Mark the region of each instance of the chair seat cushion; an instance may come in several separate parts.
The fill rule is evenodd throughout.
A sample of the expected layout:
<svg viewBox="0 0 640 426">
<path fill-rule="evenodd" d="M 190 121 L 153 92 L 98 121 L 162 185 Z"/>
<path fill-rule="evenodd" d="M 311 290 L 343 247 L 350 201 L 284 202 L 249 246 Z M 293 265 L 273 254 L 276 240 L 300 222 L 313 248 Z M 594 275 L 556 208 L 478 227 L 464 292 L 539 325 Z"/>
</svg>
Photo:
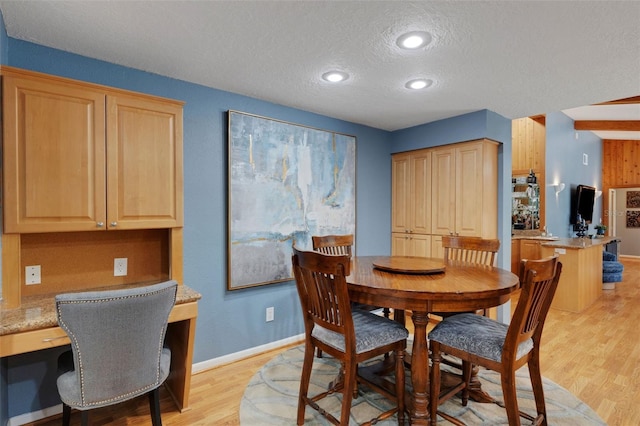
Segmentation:
<svg viewBox="0 0 640 426">
<path fill-rule="evenodd" d="M 429 334 L 429 340 L 436 341 L 451 347 L 495 361 L 500 362 L 508 325 L 499 322 L 483 316 L 470 313 L 466 313 L 448 317 L 435 326 Z M 533 349 L 533 340 L 529 339 L 520 344 L 517 353 L 517 358 L 521 358 Z"/>
<path fill-rule="evenodd" d="M 352 314 L 356 338 L 356 353 L 361 353 L 366 352 L 372 349 L 406 339 L 408 336 L 408 331 L 404 326 L 394 321 L 366 311 L 357 310 L 353 310 Z M 334 348 L 342 352 L 345 352 L 345 346 L 344 337 L 340 334 L 316 325 L 311 333 L 313 337 Z"/>
</svg>

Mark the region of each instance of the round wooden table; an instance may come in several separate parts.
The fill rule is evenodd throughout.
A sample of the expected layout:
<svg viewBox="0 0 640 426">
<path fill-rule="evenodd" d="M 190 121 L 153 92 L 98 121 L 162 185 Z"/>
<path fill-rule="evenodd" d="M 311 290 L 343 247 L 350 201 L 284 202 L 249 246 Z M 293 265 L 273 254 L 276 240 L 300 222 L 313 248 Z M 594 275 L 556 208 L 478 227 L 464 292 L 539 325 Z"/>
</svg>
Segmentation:
<svg viewBox="0 0 640 426">
<path fill-rule="evenodd" d="M 495 267 L 452 261 L 445 262 L 443 272 L 423 272 L 436 268 L 438 262 L 442 263 L 442 259 L 429 259 L 418 257 L 373 256 L 359 256 L 352 259 L 351 270 L 347 280 L 351 300 L 363 304 L 392 308 L 396 310 L 410 310 L 414 328 L 414 339 L 411 360 L 412 399 L 409 403 L 412 424 L 427 424 L 429 420 L 428 407 L 428 379 L 429 375 L 428 352 L 426 334 L 429 312 L 464 312 L 495 307 L 509 301 L 511 293 L 518 289 L 519 283 L 518 277 L 509 271 Z M 391 272 L 388 268 L 380 269 L 373 264 L 385 266 L 399 264 L 404 272 Z"/>
</svg>

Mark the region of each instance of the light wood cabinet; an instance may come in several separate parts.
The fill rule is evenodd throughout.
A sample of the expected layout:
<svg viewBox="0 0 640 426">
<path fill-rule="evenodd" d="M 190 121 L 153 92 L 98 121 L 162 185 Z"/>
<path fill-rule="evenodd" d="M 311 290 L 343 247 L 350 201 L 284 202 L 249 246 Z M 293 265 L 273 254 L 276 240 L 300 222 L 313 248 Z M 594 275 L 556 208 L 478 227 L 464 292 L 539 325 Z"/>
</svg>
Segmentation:
<svg viewBox="0 0 640 426">
<path fill-rule="evenodd" d="M 465 236 L 477 236 L 487 238 L 495 238 L 497 234 L 497 147 L 497 142 L 482 140 L 437 148 L 433 150 L 432 187 L 432 234 L 444 235 L 451 234 Z"/>
<path fill-rule="evenodd" d="M 443 257 L 442 241 L 441 236 L 451 234 L 497 238 L 497 154 L 498 144 L 488 140 L 474 141 L 392 155 L 392 254 L 437 257 Z"/>
<path fill-rule="evenodd" d="M 4 233 L 63 232 L 114 229 L 140 229 L 181 227 L 183 223 L 182 103 L 26 71 L 3 67 Z"/>
<path fill-rule="evenodd" d="M 533 240 L 521 239 L 520 242 L 520 252 L 519 250 L 520 259 L 536 260 L 541 259 L 541 240 Z"/>
<path fill-rule="evenodd" d="M 432 250 L 431 235 L 400 233 L 392 233 L 392 254 L 398 256 L 407 256 L 430 257 L 432 256 Z"/>
<path fill-rule="evenodd" d="M 396 255 L 417 256 L 430 257 L 431 242 L 427 237 L 430 232 L 431 222 L 431 152 L 426 150 L 397 154 L 392 157 L 392 253 Z"/>
</svg>

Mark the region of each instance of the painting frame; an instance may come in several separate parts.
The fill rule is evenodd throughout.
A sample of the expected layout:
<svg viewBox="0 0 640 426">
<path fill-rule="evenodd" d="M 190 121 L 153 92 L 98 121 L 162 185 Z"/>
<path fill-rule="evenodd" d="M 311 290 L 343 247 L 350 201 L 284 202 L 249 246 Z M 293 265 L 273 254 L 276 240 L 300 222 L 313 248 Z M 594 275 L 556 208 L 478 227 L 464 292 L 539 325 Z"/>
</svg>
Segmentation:
<svg viewBox="0 0 640 426">
<path fill-rule="evenodd" d="M 356 203 L 356 136 L 349 135 L 288 122 L 234 110 L 227 110 L 228 133 L 227 234 L 227 290 L 235 290 L 292 281 L 291 255 L 293 243 L 302 250 L 311 250 L 311 235 L 355 234 Z"/>
</svg>

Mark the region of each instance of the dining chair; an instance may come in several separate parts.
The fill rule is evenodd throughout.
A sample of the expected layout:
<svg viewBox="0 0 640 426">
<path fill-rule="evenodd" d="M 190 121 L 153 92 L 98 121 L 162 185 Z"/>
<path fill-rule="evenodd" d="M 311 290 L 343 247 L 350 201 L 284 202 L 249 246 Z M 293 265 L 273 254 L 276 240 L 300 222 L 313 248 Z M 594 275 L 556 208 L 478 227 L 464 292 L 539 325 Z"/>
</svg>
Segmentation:
<svg viewBox="0 0 640 426">
<path fill-rule="evenodd" d="M 430 377 L 430 425 L 436 425 L 438 414 L 449 420 L 449 416 L 438 412 L 438 406 L 461 390 L 462 405 L 466 406 L 468 402 L 472 363 L 500 373 L 504 403 L 495 402 L 506 409 L 509 425 L 520 425 L 520 415 L 537 424 L 547 425 L 546 411 L 540 365 L 540 344 L 544 323 L 557 287 L 562 268 L 557 255 L 540 260 L 522 260 L 522 268 L 524 279 L 521 285 L 521 293 L 509 326 L 489 318 L 471 313 L 458 314 L 444 319 L 428 334 L 432 365 Z M 536 418 L 518 409 L 516 387 L 516 370 L 527 363 L 535 400 L 537 414 Z M 463 367 L 462 382 L 449 389 L 441 390 L 441 356 L 442 352 L 461 358 Z"/>
<path fill-rule="evenodd" d="M 444 251 L 444 257 L 445 261 L 456 260 L 483 265 L 494 266 L 497 253 L 500 247 L 500 240 L 496 239 L 488 239 L 477 237 L 446 235 L 442 237 L 442 244 Z"/>
<path fill-rule="evenodd" d="M 334 424 L 348 425 L 354 388 L 359 381 L 397 403 L 395 407 L 380 414 L 372 422 L 388 418 L 397 412 L 399 426 L 404 423 L 404 397 L 405 389 L 404 354 L 408 332 L 402 325 L 384 317 L 368 312 L 351 308 L 348 292 L 346 278 L 350 270 L 350 258 L 346 255 L 327 255 L 313 251 L 302 251 L 293 246 L 292 264 L 305 325 L 305 349 L 298 402 L 297 421 L 298 426 L 304 424 L 305 411 L 307 404 Z M 311 377 L 315 348 L 320 348 L 324 352 L 341 362 L 343 370 L 341 377 L 330 389 L 313 396 L 308 395 Z M 395 395 L 381 387 L 359 375 L 357 369 L 358 363 L 387 353 L 392 351 L 395 356 Z M 336 392 L 342 393 L 340 420 L 319 405 L 318 401 Z"/>
<path fill-rule="evenodd" d="M 352 256 L 352 248 L 354 240 L 353 234 L 347 234 L 343 235 L 334 235 L 312 236 L 312 246 L 313 250 L 326 254 L 333 255 L 345 255 Z M 354 308 L 372 311 L 381 308 L 376 306 L 360 304 L 352 304 L 353 309 Z M 319 347 L 317 350 L 317 357 L 322 359 L 322 351 Z M 389 318 L 389 309 L 385 309 L 385 316 Z"/>
<path fill-rule="evenodd" d="M 56 383 L 63 405 L 63 425 L 69 425 L 71 409 L 81 410 L 82 426 L 89 425 L 88 412 L 92 409 L 116 404 L 148 393 L 152 425 L 161 426 L 161 419 L 159 399 L 159 387 L 169 375 L 171 355 L 170 348 L 163 347 L 169 314 L 175 303 L 177 287 L 176 281 L 171 281 L 137 288 L 62 294 L 55 296 L 58 323 L 71 339 L 71 350 L 61 354 L 58 360 L 59 376 Z"/>
</svg>

